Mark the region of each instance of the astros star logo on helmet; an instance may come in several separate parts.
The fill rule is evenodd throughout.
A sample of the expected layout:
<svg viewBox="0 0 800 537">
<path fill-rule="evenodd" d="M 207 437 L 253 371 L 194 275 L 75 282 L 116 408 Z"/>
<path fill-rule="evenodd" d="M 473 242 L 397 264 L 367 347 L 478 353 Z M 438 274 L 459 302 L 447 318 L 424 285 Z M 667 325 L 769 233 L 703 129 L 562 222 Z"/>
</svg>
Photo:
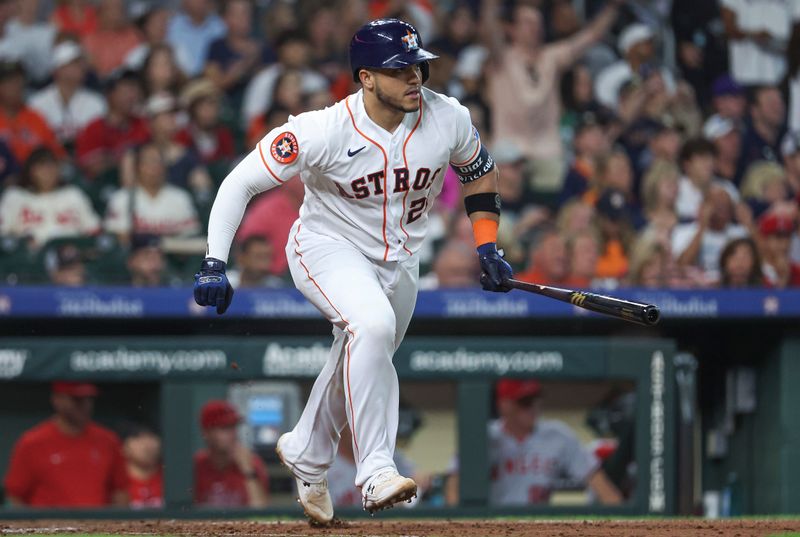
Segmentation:
<svg viewBox="0 0 800 537">
<path fill-rule="evenodd" d="M 287 131 L 280 134 L 275 138 L 271 145 L 271 155 L 276 161 L 282 164 L 290 164 L 297 158 L 299 148 L 297 140 L 293 133 Z"/>
<path fill-rule="evenodd" d="M 401 38 L 405 46 L 406 51 L 410 51 L 417 50 L 419 47 L 417 36 L 412 32 L 408 29 L 407 35 Z"/>
</svg>

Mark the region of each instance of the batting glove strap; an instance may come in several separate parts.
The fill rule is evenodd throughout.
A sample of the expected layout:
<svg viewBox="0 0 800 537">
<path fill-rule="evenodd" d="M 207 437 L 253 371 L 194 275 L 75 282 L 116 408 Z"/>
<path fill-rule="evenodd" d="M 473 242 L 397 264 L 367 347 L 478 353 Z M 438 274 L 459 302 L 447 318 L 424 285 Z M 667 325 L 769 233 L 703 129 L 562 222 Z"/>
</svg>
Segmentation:
<svg viewBox="0 0 800 537">
<path fill-rule="evenodd" d="M 509 264 L 503 259 L 502 255 L 497 249 L 495 243 L 488 243 L 480 245 L 477 249 L 482 272 L 480 279 L 481 284 L 484 290 L 495 292 L 507 292 L 512 289 L 505 281 L 513 276 L 513 270 Z"/>
</svg>

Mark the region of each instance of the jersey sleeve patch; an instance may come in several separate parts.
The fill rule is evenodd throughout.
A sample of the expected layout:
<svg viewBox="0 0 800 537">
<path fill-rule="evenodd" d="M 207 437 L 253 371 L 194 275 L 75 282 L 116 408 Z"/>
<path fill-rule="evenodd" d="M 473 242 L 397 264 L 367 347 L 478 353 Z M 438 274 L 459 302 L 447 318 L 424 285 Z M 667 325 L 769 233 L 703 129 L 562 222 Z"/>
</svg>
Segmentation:
<svg viewBox="0 0 800 537">
<path fill-rule="evenodd" d="M 287 131 L 278 135 L 271 144 L 270 149 L 270 153 L 274 160 L 281 164 L 288 165 L 295 161 L 299 152 L 299 144 L 294 134 Z"/>
</svg>

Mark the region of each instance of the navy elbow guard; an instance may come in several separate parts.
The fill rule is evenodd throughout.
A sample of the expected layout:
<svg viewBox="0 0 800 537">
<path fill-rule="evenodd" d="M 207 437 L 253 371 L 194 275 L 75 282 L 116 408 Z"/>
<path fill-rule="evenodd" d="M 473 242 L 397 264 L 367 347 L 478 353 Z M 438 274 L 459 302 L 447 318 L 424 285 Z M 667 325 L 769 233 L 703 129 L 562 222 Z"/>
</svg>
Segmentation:
<svg viewBox="0 0 800 537">
<path fill-rule="evenodd" d="M 495 168 L 495 161 L 482 144 L 478 154 L 471 162 L 460 166 L 452 165 L 461 183 L 464 184 L 477 180 L 491 171 Z"/>
</svg>

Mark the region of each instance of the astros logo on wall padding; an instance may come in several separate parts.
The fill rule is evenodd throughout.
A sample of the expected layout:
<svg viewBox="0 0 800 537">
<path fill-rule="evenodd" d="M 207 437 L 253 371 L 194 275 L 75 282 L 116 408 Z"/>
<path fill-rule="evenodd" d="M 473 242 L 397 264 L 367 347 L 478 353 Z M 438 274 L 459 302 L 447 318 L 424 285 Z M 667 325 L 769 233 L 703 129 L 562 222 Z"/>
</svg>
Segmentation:
<svg viewBox="0 0 800 537">
<path fill-rule="evenodd" d="M 275 138 L 271 145 L 271 155 L 276 161 L 282 164 L 290 164 L 297 158 L 299 148 L 297 140 L 293 133 L 289 132 L 283 132 Z"/>
</svg>

